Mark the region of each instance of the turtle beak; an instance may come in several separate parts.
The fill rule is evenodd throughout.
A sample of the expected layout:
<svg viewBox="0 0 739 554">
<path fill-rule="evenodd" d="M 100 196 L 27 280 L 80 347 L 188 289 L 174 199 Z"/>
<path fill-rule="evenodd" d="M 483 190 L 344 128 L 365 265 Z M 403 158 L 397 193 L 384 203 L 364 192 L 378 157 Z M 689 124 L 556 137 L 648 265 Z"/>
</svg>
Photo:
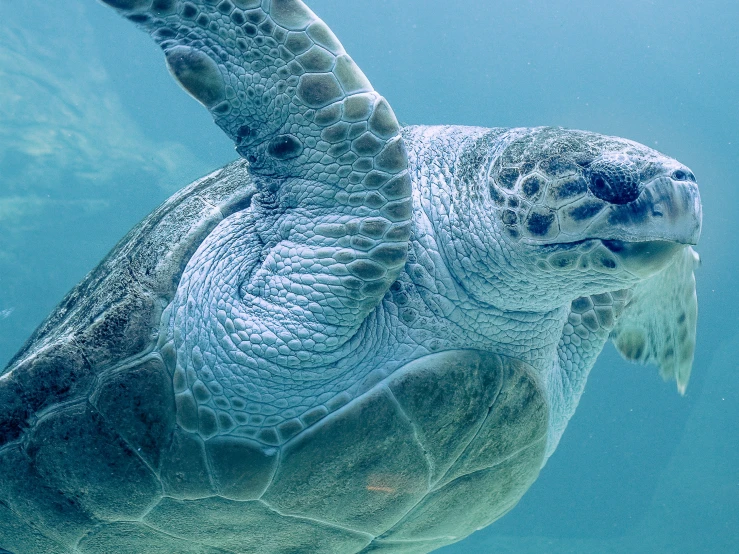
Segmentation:
<svg viewBox="0 0 739 554">
<path fill-rule="evenodd" d="M 672 177 L 660 176 L 646 185 L 634 201 L 623 205 L 611 205 L 593 225 L 597 235 L 598 226 L 603 229 L 601 236 L 609 237 L 601 242 L 620 259 L 624 267 L 633 274 L 643 278 L 653 275 L 671 263 L 677 253 L 687 245 L 696 245 L 700 237 L 702 222 L 702 209 L 697 184 L 692 180 L 678 180 Z M 679 171 L 680 175 L 693 175 L 688 171 Z"/>
<path fill-rule="evenodd" d="M 634 201 L 622 205 L 612 204 L 595 223 L 595 230 L 602 226 L 604 235 L 615 240 L 630 242 L 663 241 L 689 245 L 696 245 L 701 234 L 702 218 L 702 208 L 697 184 L 691 180 L 683 180 L 679 181 L 667 176 L 660 176 L 648 183 Z"/>
</svg>

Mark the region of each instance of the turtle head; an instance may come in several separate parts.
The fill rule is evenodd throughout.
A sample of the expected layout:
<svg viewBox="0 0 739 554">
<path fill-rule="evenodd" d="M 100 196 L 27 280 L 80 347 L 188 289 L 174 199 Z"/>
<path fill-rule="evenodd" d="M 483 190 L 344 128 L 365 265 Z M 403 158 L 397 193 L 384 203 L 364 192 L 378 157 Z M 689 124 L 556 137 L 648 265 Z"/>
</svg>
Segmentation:
<svg viewBox="0 0 739 554">
<path fill-rule="evenodd" d="M 667 266 L 685 246 L 697 244 L 701 229 L 701 202 L 694 174 L 686 166 L 650 148 L 628 140 L 591 133 L 553 128 L 511 130 L 507 143 L 489 165 L 486 183 L 492 209 L 488 210 L 497 235 L 511 253 L 505 260 L 519 276 L 521 291 L 510 290 L 507 295 L 521 310 L 531 308 L 530 302 L 555 306 L 583 295 L 628 287 L 655 274 Z"/>
</svg>

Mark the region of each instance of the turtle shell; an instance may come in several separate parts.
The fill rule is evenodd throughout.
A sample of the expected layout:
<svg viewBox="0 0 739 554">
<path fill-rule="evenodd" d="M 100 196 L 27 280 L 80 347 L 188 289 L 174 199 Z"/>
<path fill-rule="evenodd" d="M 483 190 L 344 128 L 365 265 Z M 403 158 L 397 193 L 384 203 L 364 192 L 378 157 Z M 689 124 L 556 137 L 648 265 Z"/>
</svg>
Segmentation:
<svg viewBox="0 0 739 554">
<path fill-rule="evenodd" d="M 164 553 L 427 552 L 462 538 L 497 519 L 513 507 L 535 479 L 544 461 L 548 411 L 542 387 L 532 368 L 519 361 L 479 351 L 441 352 L 412 361 L 360 396 L 332 413 L 316 411 L 307 428 L 278 448 L 233 435 L 204 439 L 177 426 L 172 377 L 174 360 L 156 348 L 159 323 L 188 260 L 206 235 L 226 216 L 249 206 L 254 190 L 243 162 L 236 162 L 180 191 L 139 225 L 68 296 L 31 339 L 0 378 L 0 550 L 14 553 Z"/>
</svg>

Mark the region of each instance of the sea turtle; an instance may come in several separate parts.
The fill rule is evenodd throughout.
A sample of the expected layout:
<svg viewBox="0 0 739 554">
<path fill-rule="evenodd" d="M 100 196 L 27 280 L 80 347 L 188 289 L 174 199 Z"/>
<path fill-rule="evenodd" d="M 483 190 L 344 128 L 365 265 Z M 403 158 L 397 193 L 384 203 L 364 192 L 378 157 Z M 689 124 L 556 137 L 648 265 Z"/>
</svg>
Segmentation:
<svg viewBox="0 0 739 554">
<path fill-rule="evenodd" d="M 684 391 L 692 364 L 697 308 L 694 273 L 702 210 L 695 178 L 687 167 L 649 148 L 624 139 L 556 128 L 489 129 L 451 126 L 401 128 L 388 104 L 373 88 L 326 25 L 299 0 L 103 0 L 158 41 L 174 78 L 210 111 L 243 158 L 184 188 L 146 218 L 70 293 L 11 362 L 0 379 L 0 548 L 15 553 L 423 553 L 458 540 L 509 512 L 537 477 L 574 411 L 591 368 L 609 336 L 627 359 L 656 363 Z"/>
</svg>

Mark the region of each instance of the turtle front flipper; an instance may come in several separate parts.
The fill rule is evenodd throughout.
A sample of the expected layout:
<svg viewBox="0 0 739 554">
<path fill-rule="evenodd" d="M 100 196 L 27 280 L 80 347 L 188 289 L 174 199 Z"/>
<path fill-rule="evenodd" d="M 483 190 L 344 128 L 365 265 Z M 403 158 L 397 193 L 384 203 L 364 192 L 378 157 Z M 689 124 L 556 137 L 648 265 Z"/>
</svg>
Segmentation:
<svg viewBox="0 0 739 554">
<path fill-rule="evenodd" d="M 665 380 L 675 379 L 680 394 L 685 393 L 692 367 L 696 342 L 697 308 L 696 283 L 694 273 L 699 261 L 697 253 L 690 247 L 685 247 L 672 264 L 656 275 L 638 284 L 634 289 L 632 298 L 611 334 L 611 338 L 619 351 L 626 359 L 644 364 L 653 363 L 659 366 L 661 374 Z"/>
<path fill-rule="evenodd" d="M 102 0 L 149 33 L 162 48 L 171 73 L 183 88 L 209 109 L 217 124 L 235 141 L 238 152 L 249 161 L 251 174 L 266 177 L 256 184 L 261 185 L 264 225 L 260 232 L 267 249 L 262 255 L 262 264 L 244 293 L 268 304 L 285 308 L 301 320 L 335 324 L 334 337 L 350 334 L 379 301 L 398 274 L 405 260 L 410 228 L 411 204 L 407 157 L 396 118 L 388 103 L 376 92 L 328 27 L 299 0 Z M 294 291 L 309 291 L 311 301 L 292 301 Z M 317 281 L 330 289 L 315 290 Z"/>
</svg>

